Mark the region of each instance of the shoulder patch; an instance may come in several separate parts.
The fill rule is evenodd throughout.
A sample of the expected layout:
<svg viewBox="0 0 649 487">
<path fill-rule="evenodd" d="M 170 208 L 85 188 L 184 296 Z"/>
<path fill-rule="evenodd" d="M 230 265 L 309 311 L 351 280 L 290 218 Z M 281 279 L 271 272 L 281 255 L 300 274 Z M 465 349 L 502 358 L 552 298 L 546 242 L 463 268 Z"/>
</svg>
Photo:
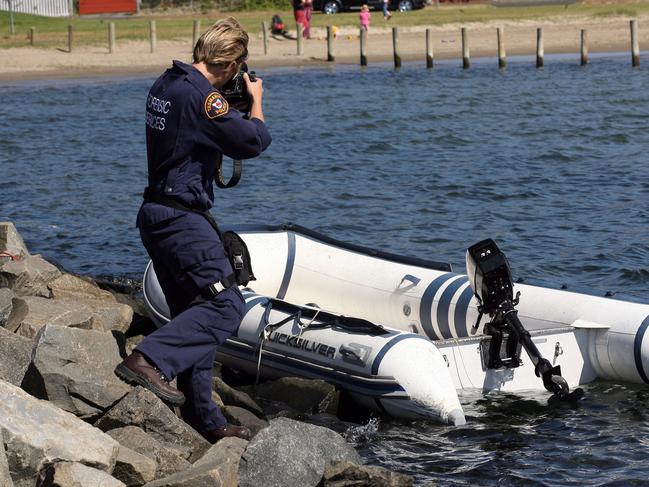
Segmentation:
<svg viewBox="0 0 649 487">
<path fill-rule="evenodd" d="M 216 92 L 211 92 L 206 98 L 204 104 L 204 108 L 206 116 L 210 119 L 214 119 L 220 116 L 222 116 L 228 113 L 229 107 L 228 103 L 225 99 L 220 93 Z"/>
</svg>

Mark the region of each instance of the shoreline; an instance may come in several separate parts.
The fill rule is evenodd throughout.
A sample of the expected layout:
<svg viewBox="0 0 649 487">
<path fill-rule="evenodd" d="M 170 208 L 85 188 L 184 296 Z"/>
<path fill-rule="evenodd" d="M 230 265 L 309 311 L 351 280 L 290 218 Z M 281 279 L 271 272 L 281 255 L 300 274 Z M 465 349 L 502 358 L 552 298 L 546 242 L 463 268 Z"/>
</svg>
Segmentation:
<svg viewBox="0 0 649 487">
<path fill-rule="evenodd" d="M 0 82 L 54 79 L 72 79 L 158 75 L 171 64 L 172 58 L 187 61 L 191 58 L 191 40 L 167 41 L 159 42 L 155 53 L 149 53 L 149 41 L 132 41 L 119 43 L 119 38 L 114 54 L 108 54 L 107 47 L 100 46 L 78 47 L 71 53 L 54 46 L 49 48 L 23 47 L 0 50 L 0 64 L 5 67 L 0 75 Z M 468 26 L 471 58 L 497 58 L 496 27 L 504 27 L 506 52 L 509 57 L 522 56 L 536 56 L 536 27 L 543 27 L 545 55 L 575 54 L 575 60 L 579 62 L 581 28 L 588 30 L 588 54 L 613 53 L 630 53 L 629 19 L 620 17 L 595 22 L 591 19 L 572 19 L 564 21 L 491 23 Z M 355 29 L 341 29 L 334 43 L 335 62 L 327 62 L 326 35 L 324 29 L 314 29 L 313 38 L 304 42 L 304 54 L 298 57 L 295 40 L 269 38 L 268 54 L 264 55 L 261 35 L 250 36 L 250 64 L 253 69 L 317 67 L 359 65 L 360 55 L 358 33 Z M 461 24 L 431 27 L 435 60 L 456 60 L 462 63 Z M 376 20 L 370 28 L 367 47 L 368 64 L 392 62 L 393 57 L 391 31 L 382 20 Z M 402 62 L 420 61 L 425 64 L 425 27 L 420 27 L 400 28 L 399 45 Z M 640 46 L 646 45 L 640 31 Z M 640 22 L 649 18 L 639 17 Z"/>
</svg>

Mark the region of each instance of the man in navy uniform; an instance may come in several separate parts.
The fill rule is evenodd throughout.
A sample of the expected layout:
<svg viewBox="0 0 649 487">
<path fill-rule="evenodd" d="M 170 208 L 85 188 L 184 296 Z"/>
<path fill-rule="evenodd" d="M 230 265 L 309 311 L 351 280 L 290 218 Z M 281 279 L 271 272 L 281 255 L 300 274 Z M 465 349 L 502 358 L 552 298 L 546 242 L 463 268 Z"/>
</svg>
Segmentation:
<svg viewBox="0 0 649 487">
<path fill-rule="evenodd" d="M 247 428 L 229 425 L 218 407 L 212 400 L 212 368 L 217 346 L 238 330 L 245 306 L 215 225 L 208 212 L 214 201 L 213 186 L 217 159 L 223 154 L 234 159 L 255 158 L 269 146 L 271 138 L 264 122 L 262 107 L 263 87 L 261 78 L 252 83 L 246 72 L 244 79 L 251 104 L 249 118 L 232 108 L 218 90 L 238 73 L 247 58 L 248 35 L 233 17 L 217 22 L 202 35 L 195 46 L 192 65 L 176 61 L 152 86 L 146 102 L 146 132 L 149 179 L 144 202 L 138 214 L 137 223 L 143 243 L 151 259 L 171 312 L 171 321 L 144 339 L 132 354 L 116 367 L 115 373 L 125 381 L 145 387 L 167 402 L 180 406 L 183 419 L 211 442 L 229 436 L 250 437 Z M 177 378 L 177 389 L 168 383 Z"/>
</svg>

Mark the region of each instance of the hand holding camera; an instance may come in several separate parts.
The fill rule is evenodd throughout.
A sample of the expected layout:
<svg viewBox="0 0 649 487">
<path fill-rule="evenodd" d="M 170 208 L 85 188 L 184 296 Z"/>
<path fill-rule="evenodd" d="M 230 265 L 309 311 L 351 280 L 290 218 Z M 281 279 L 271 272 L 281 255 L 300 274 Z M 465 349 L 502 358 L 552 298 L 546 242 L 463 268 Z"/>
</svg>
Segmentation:
<svg viewBox="0 0 649 487">
<path fill-rule="evenodd" d="M 248 71 L 248 66 L 244 62 L 238 74 L 222 87 L 221 91 L 230 106 L 250 116 L 252 118 L 260 118 L 263 122 L 263 113 L 261 108 L 263 95 L 263 84 L 261 79 L 257 78 L 254 71 Z"/>
</svg>

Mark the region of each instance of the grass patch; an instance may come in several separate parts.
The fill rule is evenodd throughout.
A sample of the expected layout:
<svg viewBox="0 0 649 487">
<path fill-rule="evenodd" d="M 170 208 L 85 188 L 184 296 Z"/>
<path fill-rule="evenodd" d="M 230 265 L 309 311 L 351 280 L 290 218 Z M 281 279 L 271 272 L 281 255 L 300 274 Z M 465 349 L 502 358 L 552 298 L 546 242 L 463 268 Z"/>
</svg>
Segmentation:
<svg viewBox="0 0 649 487">
<path fill-rule="evenodd" d="M 294 28 L 293 12 L 286 8 L 285 0 L 244 0 L 243 9 L 250 9 L 271 5 L 284 6 L 281 10 L 277 9 L 241 11 L 234 13 L 208 12 L 207 14 L 195 13 L 176 13 L 164 15 L 144 14 L 125 17 L 103 18 L 50 18 L 14 13 L 16 36 L 9 35 L 8 12 L 0 12 L 0 48 L 16 47 L 29 45 L 28 33 L 31 27 L 36 28 L 36 46 L 48 48 L 66 48 L 68 23 L 73 26 L 75 45 L 107 45 L 107 26 L 110 21 L 115 22 L 117 41 L 146 40 L 149 34 L 149 20 L 156 19 L 158 40 L 185 40 L 191 42 L 193 20 L 201 19 L 203 29 L 218 19 L 228 15 L 234 15 L 252 35 L 260 33 L 262 20 L 269 22 L 274 13 L 279 13 L 289 28 Z M 587 18 L 634 17 L 649 13 L 649 0 L 641 0 L 608 4 L 591 1 L 582 4 L 500 8 L 489 5 L 450 4 L 438 7 L 430 6 L 423 9 L 404 13 L 396 12 L 389 26 L 432 26 L 446 24 L 462 24 L 501 21 L 525 21 L 558 18 L 583 17 Z M 352 12 L 329 16 L 319 13 L 315 14 L 312 21 L 313 27 L 323 27 L 334 24 L 340 26 L 358 26 L 358 12 Z M 380 11 L 373 14 L 374 26 L 382 22 Z"/>
<path fill-rule="evenodd" d="M 599 18 L 608 17 L 638 17 L 638 11 L 633 9 L 622 8 L 618 8 L 612 11 L 604 11 L 593 13 L 593 17 Z"/>
</svg>

